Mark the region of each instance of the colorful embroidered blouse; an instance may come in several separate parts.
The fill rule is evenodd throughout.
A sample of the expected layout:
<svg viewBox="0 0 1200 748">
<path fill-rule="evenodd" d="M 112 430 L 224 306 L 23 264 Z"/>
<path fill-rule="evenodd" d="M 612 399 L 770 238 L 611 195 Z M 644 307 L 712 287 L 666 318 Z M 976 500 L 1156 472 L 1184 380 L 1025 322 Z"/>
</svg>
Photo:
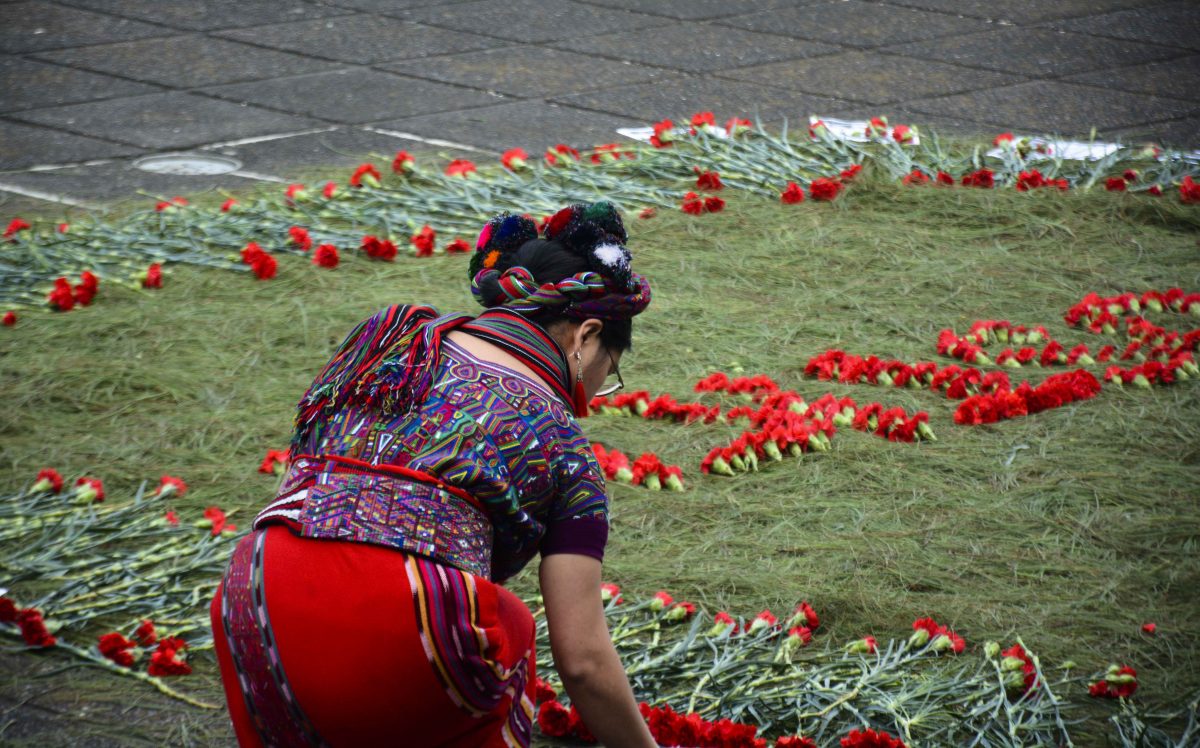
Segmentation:
<svg viewBox="0 0 1200 748">
<path fill-rule="evenodd" d="M 304 535 L 375 543 L 415 552 L 497 581 L 513 576 L 536 554 L 578 553 L 602 559 L 607 535 L 607 502 L 604 479 L 589 443 L 561 396 L 543 381 L 481 360 L 447 338 L 439 341 L 437 362 L 422 398 L 401 412 L 354 400 L 310 422 L 293 448 L 294 459 L 276 500 L 261 513 L 255 525 L 282 519 Z"/>
</svg>

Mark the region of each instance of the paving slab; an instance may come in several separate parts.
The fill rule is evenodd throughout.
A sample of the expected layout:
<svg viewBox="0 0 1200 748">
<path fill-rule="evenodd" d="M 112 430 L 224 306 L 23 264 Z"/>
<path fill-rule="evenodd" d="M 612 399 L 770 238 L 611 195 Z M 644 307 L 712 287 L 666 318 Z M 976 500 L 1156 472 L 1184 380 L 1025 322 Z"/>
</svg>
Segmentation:
<svg viewBox="0 0 1200 748">
<path fill-rule="evenodd" d="M 772 10 L 724 19 L 720 23 L 747 29 L 864 48 L 905 41 L 924 40 L 985 29 L 989 25 L 982 20 L 897 6 L 851 0 Z"/>
<path fill-rule="evenodd" d="M 1083 72 L 1151 62 L 1183 56 L 1184 52 L 1178 49 L 1132 41 L 1114 40 L 1044 28 L 1005 28 L 980 33 L 941 39 L 936 44 L 914 43 L 885 47 L 879 51 L 923 59 L 933 59 L 970 66 L 1028 75 L 1034 77 L 1054 77 Z"/>
<path fill-rule="evenodd" d="M 1162 145 L 1195 150 L 1200 150 L 1200 116 L 1191 116 L 1185 118 L 1110 131 L 1106 135 L 1117 137 L 1126 142 L 1154 142 Z"/>
<path fill-rule="evenodd" d="M 853 101 L 882 104 L 911 99 L 950 94 L 1023 82 L 1025 78 L 1009 74 L 963 67 L 944 63 L 870 52 L 852 51 L 813 59 L 791 61 L 726 71 L 723 76 Z"/>
<path fill-rule="evenodd" d="M 434 112 L 465 109 L 497 103 L 503 99 L 501 95 L 363 68 L 350 68 L 331 72 L 281 78 L 257 82 L 214 87 L 203 89 L 205 93 L 239 102 L 252 104 L 340 123 L 362 123 Z"/>
<path fill-rule="evenodd" d="M 847 102 L 831 98 L 751 83 L 712 78 L 678 77 L 657 82 L 616 87 L 599 91 L 574 94 L 554 98 L 559 103 L 632 117 L 644 125 L 666 118 L 685 121 L 698 111 L 713 111 L 719 122 L 734 116 L 751 118 L 758 116 L 766 123 L 777 123 L 786 118 L 789 122 L 806 121 L 810 114 L 821 114 L 846 108 Z"/>
<path fill-rule="evenodd" d="M 471 0 L 325 0 L 324 4 L 385 15 L 394 14 L 410 9 L 428 6 L 470 1 Z"/>
<path fill-rule="evenodd" d="M 157 199 L 165 199 L 177 195 L 191 196 L 202 192 L 221 188 L 234 189 L 254 188 L 265 183 L 228 174 L 217 176 L 190 176 L 157 174 L 136 169 L 128 159 L 116 162 L 89 166 L 81 166 L 45 171 L 0 174 L 0 183 L 10 184 L 27 189 L 42 191 L 81 201 L 110 203 L 114 200 L 123 200 L 137 204 L 152 206 Z"/>
<path fill-rule="evenodd" d="M 470 34 L 415 24 L 394 19 L 362 14 L 321 20 L 286 23 L 220 32 L 226 38 L 342 62 L 365 64 L 415 58 L 502 46 L 503 42 L 477 34 Z"/>
<path fill-rule="evenodd" d="M 1055 27 L 1072 31 L 1200 50 L 1200 5 L 1190 0 L 1156 7 L 1126 10 L 1053 23 Z"/>
<path fill-rule="evenodd" d="M 127 40 L 165 35 L 170 32 L 162 27 L 44 2 L 15 2 L 0 5 L 0 53 L 22 53 L 40 50 Z"/>
<path fill-rule="evenodd" d="M 925 100 L 906 102 L 905 107 L 917 112 L 954 116 L 968 113 L 971 119 L 1005 124 L 1031 131 L 1072 135 L 1086 134 L 1091 127 L 1107 130 L 1132 126 L 1147 122 L 1178 118 L 1200 111 L 1200 103 L 1107 90 L 1101 97 L 1093 87 L 1054 81 L 1033 81 L 1011 86 Z"/>
<path fill-rule="evenodd" d="M 187 93 L 171 92 L 96 102 L 27 110 L 9 116 L 15 119 L 151 149 L 184 148 L 202 144 L 251 136 L 310 129 L 315 123 L 311 120 Z"/>
<path fill-rule="evenodd" d="M 560 142 L 579 148 L 622 140 L 616 132 L 617 127 L 636 126 L 644 123 L 630 118 L 587 111 L 540 101 L 521 101 L 462 112 L 416 117 L 378 124 L 376 127 L 462 143 L 499 152 L 515 147 L 522 147 L 536 159 L 547 148 Z"/>
<path fill-rule="evenodd" d="M 129 145 L 80 136 L 55 129 L 33 126 L 0 119 L 0 170 L 22 169 L 42 164 L 73 163 L 87 160 L 108 158 L 138 153 L 141 149 Z"/>
<path fill-rule="evenodd" d="M 533 45 L 521 45 L 494 49 L 377 65 L 382 69 L 407 75 L 441 81 L 520 97 L 537 98 L 659 78 L 670 73 L 658 69 Z"/>
<path fill-rule="evenodd" d="M 683 71 L 701 73 L 748 66 L 767 62 L 817 56 L 840 51 L 840 47 L 819 42 L 800 40 L 736 28 L 691 22 L 680 22 L 669 26 L 628 31 L 618 35 L 606 35 L 562 40 L 552 43 L 559 48 L 600 55 Z"/>
<path fill-rule="evenodd" d="M 183 30 L 211 30 L 332 16 L 353 12 L 330 3 L 293 0 L 209 0 L 186 2 L 178 2 L 163 0 L 62 0 L 64 3 L 103 12 L 151 22 Z"/>
<path fill-rule="evenodd" d="M 668 25 L 669 19 L 562 0 L 508 0 L 501 2 L 482 1 L 458 3 L 406 11 L 405 17 L 419 22 L 469 33 L 482 34 L 524 43 L 543 42 Z"/>
<path fill-rule="evenodd" d="M 50 51 L 34 55 L 40 59 L 180 88 L 187 88 L 338 69 L 338 64 L 308 57 L 197 34 Z"/>
<path fill-rule="evenodd" d="M 583 0 L 589 4 L 605 7 L 622 9 L 681 20 L 705 20 L 744 14 L 774 8 L 820 3 L 829 0 Z"/>
<path fill-rule="evenodd" d="M 213 148 L 205 151 L 233 157 L 242 162 L 244 170 L 289 179 L 293 179 L 340 167 L 348 178 L 352 169 L 369 160 L 386 172 L 397 150 L 406 150 L 421 160 L 426 156 L 431 159 L 438 153 L 445 152 L 448 158 L 479 158 L 477 153 L 436 147 L 422 143 L 372 132 L 353 127 L 344 127 L 330 131 L 238 145 Z"/>
<path fill-rule="evenodd" d="M 1161 0 L 885 0 L 888 4 L 900 5 L 1016 24 L 1030 24 L 1058 18 L 1069 18 L 1088 15 L 1109 10 L 1153 4 Z"/>
<path fill-rule="evenodd" d="M 1111 89 L 1191 100 L 1200 100 L 1200 54 L 1162 62 L 1083 73 L 1063 78 L 1067 81 L 1091 85 L 1106 89 Z"/>
<path fill-rule="evenodd" d="M 6 224 L 13 218 L 19 217 L 29 221 L 39 218 L 43 220 L 68 221 L 74 217 L 84 215 L 86 211 L 80 208 L 25 196 L 8 192 L 0 191 L 0 221 Z M 0 182 L 3 182 L 3 175 L 0 175 Z"/>
<path fill-rule="evenodd" d="M 157 87 L 66 67 L 13 56 L 0 56 L 0 111 L 10 111 L 81 102 L 114 97 L 151 93 L 161 89 Z"/>
</svg>

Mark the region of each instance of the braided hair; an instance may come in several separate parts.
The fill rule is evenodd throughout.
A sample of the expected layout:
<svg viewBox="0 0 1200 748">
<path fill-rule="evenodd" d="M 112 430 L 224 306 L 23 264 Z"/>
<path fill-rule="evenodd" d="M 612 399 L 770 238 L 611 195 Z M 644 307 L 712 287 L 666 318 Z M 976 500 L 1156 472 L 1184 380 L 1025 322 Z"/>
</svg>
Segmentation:
<svg viewBox="0 0 1200 748">
<path fill-rule="evenodd" d="M 605 322 L 600 335 L 602 345 L 613 350 L 627 350 L 631 344 L 632 318 L 649 304 L 649 284 L 631 271 L 631 255 L 624 245 L 628 238 L 619 214 L 611 203 L 600 202 L 587 205 L 572 205 L 556 213 L 545 223 L 544 238 L 539 238 L 536 225 L 529 217 L 504 213 L 489 220 L 482 231 L 469 267 L 474 297 L 485 307 L 508 307 L 547 329 L 561 322 L 595 318 Z"/>
</svg>

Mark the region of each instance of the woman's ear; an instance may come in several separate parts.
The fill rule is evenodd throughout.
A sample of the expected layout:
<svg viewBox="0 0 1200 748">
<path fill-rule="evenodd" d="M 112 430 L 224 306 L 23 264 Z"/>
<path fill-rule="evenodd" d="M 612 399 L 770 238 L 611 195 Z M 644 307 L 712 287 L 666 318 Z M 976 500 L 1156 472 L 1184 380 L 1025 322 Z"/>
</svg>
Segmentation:
<svg viewBox="0 0 1200 748">
<path fill-rule="evenodd" d="M 596 319 L 587 319 L 580 324 L 576 331 L 576 342 L 578 348 L 582 348 L 594 339 L 599 340 L 600 333 L 603 328 L 603 321 Z"/>
</svg>

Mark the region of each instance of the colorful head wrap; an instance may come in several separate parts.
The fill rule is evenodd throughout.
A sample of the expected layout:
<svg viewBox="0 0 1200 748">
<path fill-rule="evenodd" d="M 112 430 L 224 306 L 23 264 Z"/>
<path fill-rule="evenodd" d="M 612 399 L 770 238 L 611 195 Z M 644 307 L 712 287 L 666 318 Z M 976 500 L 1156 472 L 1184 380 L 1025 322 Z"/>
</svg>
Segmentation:
<svg viewBox="0 0 1200 748">
<path fill-rule="evenodd" d="M 539 285 L 527 269 L 514 263 L 514 255 L 523 244 L 536 237 L 536 227 L 529 217 L 501 214 L 488 221 L 481 232 L 470 266 L 473 294 L 481 305 L 488 307 L 502 306 L 524 314 L 553 310 L 576 319 L 596 318 L 605 320 L 628 319 L 642 312 L 650 302 L 651 295 L 649 283 L 631 270 L 631 254 L 625 246 L 627 235 L 619 214 L 610 202 L 599 202 L 586 205 L 573 205 L 559 211 L 546 222 L 545 238 L 561 245 L 587 262 L 589 269 L 554 283 Z"/>
</svg>

